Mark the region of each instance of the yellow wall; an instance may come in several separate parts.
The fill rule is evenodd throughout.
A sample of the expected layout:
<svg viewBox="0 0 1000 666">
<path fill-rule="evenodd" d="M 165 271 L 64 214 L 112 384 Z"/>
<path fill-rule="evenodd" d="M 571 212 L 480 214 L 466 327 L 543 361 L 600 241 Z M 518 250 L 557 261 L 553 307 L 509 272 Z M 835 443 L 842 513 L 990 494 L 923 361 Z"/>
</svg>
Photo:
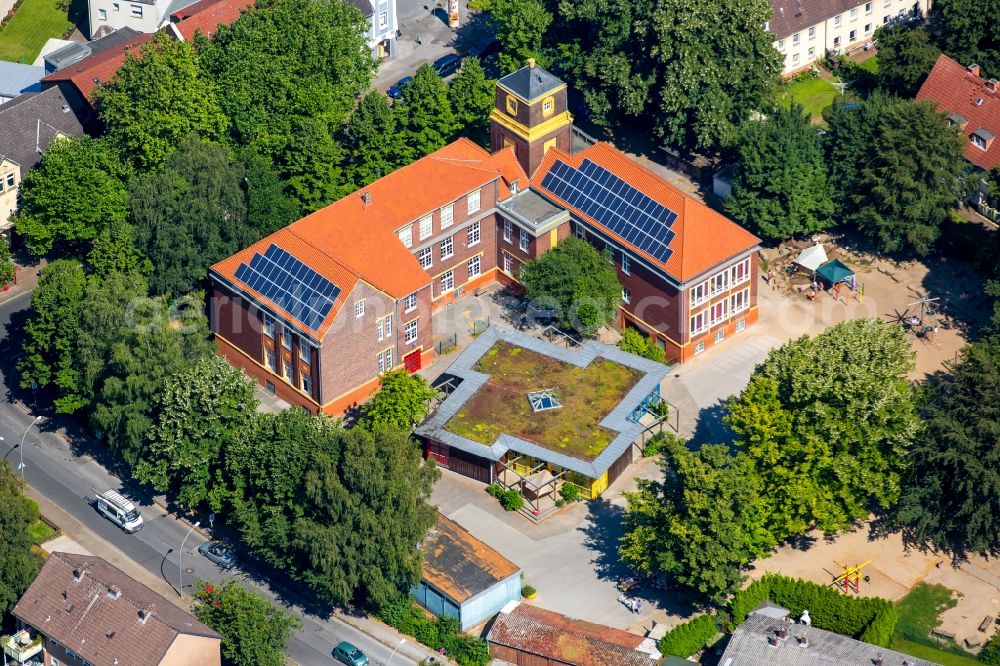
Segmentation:
<svg viewBox="0 0 1000 666">
<path fill-rule="evenodd" d="M 16 210 L 17 204 L 17 195 L 20 178 L 20 167 L 16 164 L 8 160 L 0 160 L 0 230 L 6 229 L 10 224 L 10 218 Z M 10 174 L 14 174 L 14 181 L 13 186 L 8 186 L 7 181 Z"/>
</svg>

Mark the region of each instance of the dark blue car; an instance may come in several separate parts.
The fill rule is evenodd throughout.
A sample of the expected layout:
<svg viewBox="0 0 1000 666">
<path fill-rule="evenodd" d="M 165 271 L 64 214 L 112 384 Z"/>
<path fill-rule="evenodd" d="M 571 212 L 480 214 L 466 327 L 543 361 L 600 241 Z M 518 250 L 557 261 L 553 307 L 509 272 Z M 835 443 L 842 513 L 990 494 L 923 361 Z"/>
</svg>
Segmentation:
<svg viewBox="0 0 1000 666">
<path fill-rule="evenodd" d="M 400 99 L 406 86 L 410 84 L 413 80 L 413 76 L 405 76 L 387 89 L 387 94 L 394 99 Z"/>
<path fill-rule="evenodd" d="M 433 64 L 433 68 L 441 78 L 446 78 L 459 70 L 462 64 L 462 59 L 456 54 L 448 54 L 436 60 Z"/>
</svg>

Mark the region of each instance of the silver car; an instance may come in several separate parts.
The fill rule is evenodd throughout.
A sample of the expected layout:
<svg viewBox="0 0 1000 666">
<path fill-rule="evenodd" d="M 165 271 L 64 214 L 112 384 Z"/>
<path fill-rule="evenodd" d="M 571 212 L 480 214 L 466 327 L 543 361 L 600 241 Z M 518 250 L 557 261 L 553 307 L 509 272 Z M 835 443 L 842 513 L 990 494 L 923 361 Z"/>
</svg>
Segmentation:
<svg viewBox="0 0 1000 666">
<path fill-rule="evenodd" d="M 223 568 L 229 569 L 237 564 L 237 558 L 232 548 L 219 541 L 211 541 L 203 544 L 198 548 L 199 552 L 214 563 Z"/>
</svg>

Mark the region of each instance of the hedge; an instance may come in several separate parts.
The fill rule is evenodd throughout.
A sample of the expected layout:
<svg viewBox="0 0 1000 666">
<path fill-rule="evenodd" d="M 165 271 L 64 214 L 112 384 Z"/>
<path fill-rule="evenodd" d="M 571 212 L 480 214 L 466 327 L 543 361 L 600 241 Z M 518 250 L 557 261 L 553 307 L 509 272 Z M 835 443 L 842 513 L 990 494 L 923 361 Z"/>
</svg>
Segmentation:
<svg viewBox="0 0 1000 666">
<path fill-rule="evenodd" d="M 659 649 L 662 654 L 686 658 L 694 654 L 704 647 L 710 638 L 714 636 L 718 631 L 715 621 L 710 615 L 700 615 L 687 622 L 677 625 L 662 638 L 659 644 Z"/>
<path fill-rule="evenodd" d="M 898 619 L 895 607 L 887 600 L 875 597 L 853 597 L 845 595 L 835 588 L 775 574 L 765 574 L 762 578 L 736 594 L 731 602 L 731 609 L 734 625 L 740 625 L 752 610 L 764 600 L 768 600 L 789 610 L 793 617 L 799 617 L 804 609 L 808 609 L 813 626 L 879 646 L 888 647 Z"/>
<path fill-rule="evenodd" d="M 450 617 L 430 618 L 416 603 L 409 599 L 405 599 L 387 605 L 380 611 L 379 616 L 383 621 L 397 629 L 400 633 L 414 637 L 417 641 L 436 651 L 444 649 L 446 655 L 462 666 L 486 666 L 491 660 L 488 644 L 483 639 L 459 633 L 459 620 Z"/>
</svg>

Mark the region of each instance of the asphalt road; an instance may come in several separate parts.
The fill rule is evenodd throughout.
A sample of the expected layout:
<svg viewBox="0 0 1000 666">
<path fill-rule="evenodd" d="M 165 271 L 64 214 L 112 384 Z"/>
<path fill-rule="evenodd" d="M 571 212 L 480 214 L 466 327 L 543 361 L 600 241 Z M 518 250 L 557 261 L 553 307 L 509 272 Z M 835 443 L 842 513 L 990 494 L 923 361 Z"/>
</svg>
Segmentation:
<svg viewBox="0 0 1000 666">
<path fill-rule="evenodd" d="M 90 549 L 97 556 L 128 558 L 167 582 L 176 590 L 179 584 L 178 550 L 190 527 L 147 498 L 131 493 L 144 519 L 144 527 L 130 536 L 99 514 L 92 505 L 94 494 L 109 488 L 122 489 L 122 483 L 89 455 L 75 453 L 66 439 L 52 431 L 55 422 L 44 419 L 28 430 L 23 449 L 19 451 L 18 444 L 34 418 L 12 402 L 9 395 L 0 405 L 0 452 L 16 469 L 23 454 L 25 478 L 31 487 L 81 523 L 107 546 L 106 552 Z M 304 628 L 291 640 L 287 655 L 302 665 L 335 663 L 331 655 L 333 647 L 344 639 L 361 648 L 369 657 L 372 666 L 384 666 L 392 658 L 391 664 L 415 664 L 414 655 L 427 654 L 409 642 L 393 657 L 391 647 L 333 615 L 324 619 L 292 606 L 302 617 Z M 187 537 L 183 553 L 185 593 L 190 594 L 193 579 L 217 581 L 235 575 L 247 585 L 273 599 L 273 594 L 238 571 L 224 572 L 196 551 L 206 538 L 195 531 Z M 4 335 L 0 348 L 0 373 L 6 377 L 20 352 L 15 322 L 23 319 L 30 301 L 28 293 L 0 305 L 0 329 Z M 380 638 L 391 645 L 398 640 L 388 633 Z M 9 328 L 16 336 L 8 336 Z"/>
</svg>

